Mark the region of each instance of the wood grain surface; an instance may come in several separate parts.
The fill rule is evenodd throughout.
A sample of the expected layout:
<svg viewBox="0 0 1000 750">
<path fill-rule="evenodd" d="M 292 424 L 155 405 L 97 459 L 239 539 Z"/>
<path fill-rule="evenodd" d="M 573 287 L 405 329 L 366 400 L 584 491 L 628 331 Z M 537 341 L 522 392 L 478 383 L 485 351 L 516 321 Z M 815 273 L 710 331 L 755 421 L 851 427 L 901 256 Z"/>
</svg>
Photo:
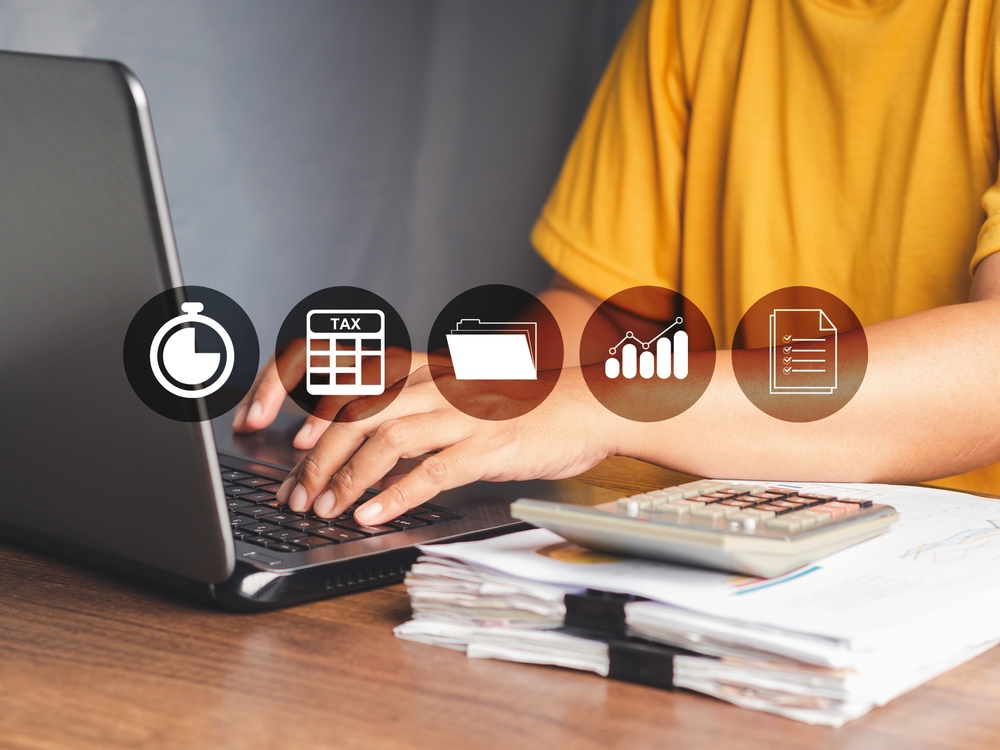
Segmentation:
<svg viewBox="0 0 1000 750">
<path fill-rule="evenodd" d="M 680 748 L 780 750 L 787 748 L 907 748 L 1000 748 L 1000 648 L 986 653 L 839 730 L 811 727 L 690 693 L 662 691 L 555 668 L 468 659 L 462 653 L 396 640 L 391 628 L 409 618 L 408 599 L 400 585 L 263 614 L 234 614 L 111 578 L 9 546 L 0 546 L 0 743 L 2 748 L 547 748 Z M 626 459 L 611 459 L 583 477 L 588 481 L 625 490 L 647 489 L 683 481 L 682 476 Z"/>
</svg>

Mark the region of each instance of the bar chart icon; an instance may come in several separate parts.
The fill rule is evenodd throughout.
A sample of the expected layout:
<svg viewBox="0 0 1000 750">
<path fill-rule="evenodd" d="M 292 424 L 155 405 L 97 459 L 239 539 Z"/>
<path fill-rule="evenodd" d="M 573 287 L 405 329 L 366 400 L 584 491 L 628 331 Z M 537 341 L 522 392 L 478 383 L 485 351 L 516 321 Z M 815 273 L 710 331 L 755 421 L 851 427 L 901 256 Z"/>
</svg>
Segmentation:
<svg viewBox="0 0 1000 750">
<path fill-rule="evenodd" d="M 657 378 L 663 380 L 673 377 L 679 380 L 685 379 L 688 374 L 688 334 L 683 330 L 673 330 L 684 323 L 684 318 L 679 316 L 668 327 L 649 341 L 642 341 L 630 331 L 614 346 L 609 349 L 610 356 L 605 361 L 605 376 L 610 379 L 615 379 L 620 376 L 626 379 L 633 379 L 637 376 L 643 379 Z M 674 331 L 672 336 L 667 335 Z"/>
</svg>

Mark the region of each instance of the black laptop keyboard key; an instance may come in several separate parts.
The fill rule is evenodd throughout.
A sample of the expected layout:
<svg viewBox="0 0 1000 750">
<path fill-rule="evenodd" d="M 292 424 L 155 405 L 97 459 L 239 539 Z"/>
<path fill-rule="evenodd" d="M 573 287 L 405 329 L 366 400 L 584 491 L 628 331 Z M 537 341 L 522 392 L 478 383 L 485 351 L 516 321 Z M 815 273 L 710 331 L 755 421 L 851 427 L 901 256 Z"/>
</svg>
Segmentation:
<svg viewBox="0 0 1000 750">
<path fill-rule="evenodd" d="M 264 492 L 258 489 L 256 489 L 248 492 L 248 493 L 240 495 L 241 499 L 256 503 L 262 503 L 269 502 L 276 499 L 274 495 L 270 493 Z"/>
<path fill-rule="evenodd" d="M 255 506 L 251 505 L 249 506 L 241 507 L 236 509 L 235 512 L 241 515 L 251 518 L 257 518 L 275 513 L 274 509 L 267 506 Z"/>
<path fill-rule="evenodd" d="M 453 520 L 460 517 L 456 515 L 442 511 L 430 511 L 432 512 L 423 513 L 411 516 L 414 518 L 429 523 L 438 523 Z"/>
<path fill-rule="evenodd" d="M 248 521 L 248 522 L 239 526 L 241 530 L 252 532 L 256 534 L 263 535 L 269 532 L 276 531 L 282 529 L 279 526 L 265 522 L 259 521 Z"/>
<path fill-rule="evenodd" d="M 251 475 L 234 470 L 227 470 L 223 469 L 222 474 L 223 481 L 230 482 L 249 478 Z"/>
<path fill-rule="evenodd" d="M 304 537 L 305 535 L 292 529 L 285 528 L 266 533 L 265 536 L 281 541 L 290 541 Z"/>
<path fill-rule="evenodd" d="M 243 531 L 239 529 L 234 528 L 232 531 L 234 539 L 244 541 L 249 539 L 253 537 L 254 535 L 248 532 Z"/>
<path fill-rule="evenodd" d="M 301 520 L 300 516 L 285 512 L 272 512 L 263 516 L 258 516 L 263 520 L 280 525 L 286 525 L 291 522 Z M 273 511 L 269 506 L 257 506 L 263 509 L 267 509 Z"/>
<path fill-rule="evenodd" d="M 327 523 L 319 520 L 306 518 L 308 519 L 295 519 L 283 524 L 287 527 L 305 531 L 326 527 Z"/>
<path fill-rule="evenodd" d="M 269 551 L 288 552 L 298 552 L 299 548 L 288 543 L 279 543 L 268 547 Z"/>
<path fill-rule="evenodd" d="M 353 520 L 346 520 L 342 521 L 338 519 L 335 524 L 342 528 L 369 536 L 374 536 L 394 532 L 399 530 L 390 526 L 380 525 L 372 526 L 360 524 Z"/>
<path fill-rule="evenodd" d="M 409 517 L 403 516 L 389 522 L 386 524 L 393 527 L 398 530 L 402 530 L 420 527 L 428 525 L 428 522 L 415 517 Z"/>
<path fill-rule="evenodd" d="M 304 549 L 311 549 L 324 546 L 328 546 L 337 543 L 336 540 L 317 536 L 305 536 L 305 537 L 294 540 L 294 545 L 295 545 Z"/>
<path fill-rule="evenodd" d="M 228 480 L 234 482 L 237 484 L 253 488 L 269 485 L 274 483 L 274 480 L 261 477 L 251 476 L 234 480 Z"/>
<path fill-rule="evenodd" d="M 237 526 L 247 522 L 247 517 L 238 514 L 230 511 L 229 516 L 230 522 L 232 526 Z"/>
<path fill-rule="evenodd" d="M 249 494 L 255 491 L 250 488 L 234 485 L 224 487 L 224 493 L 230 497 Z"/>
<path fill-rule="evenodd" d="M 280 483 L 278 484 L 271 484 L 259 487 L 260 490 L 272 493 L 276 493 L 280 488 Z"/>
<path fill-rule="evenodd" d="M 263 537 L 254 536 L 250 536 L 243 539 L 245 542 L 259 546 L 267 547 L 280 543 L 275 540 Z"/>
<path fill-rule="evenodd" d="M 332 526 L 311 530 L 309 535 L 332 540 L 338 542 L 344 542 L 368 538 L 364 535 L 356 532 Z"/>
<path fill-rule="evenodd" d="M 232 498 L 227 498 L 227 505 L 230 510 L 235 510 L 241 507 L 248 507 L 253 504 L 239 497 L 234 497 Z"/>
</svg>

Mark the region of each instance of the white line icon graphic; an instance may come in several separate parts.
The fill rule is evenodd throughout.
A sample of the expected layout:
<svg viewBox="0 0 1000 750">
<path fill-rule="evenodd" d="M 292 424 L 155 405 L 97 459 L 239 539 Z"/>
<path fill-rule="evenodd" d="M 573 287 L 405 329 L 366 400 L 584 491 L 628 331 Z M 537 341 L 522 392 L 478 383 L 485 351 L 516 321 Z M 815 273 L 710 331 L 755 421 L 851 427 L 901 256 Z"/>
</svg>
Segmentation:
<svg viewBox="0 0 1000 750">
<path fill-rule="evenodd" d="M 838 388 L 838 330 L 823 310 L 817 309 L 774 309 L 770 316 L 769 343 L 769 392 L 773 395 L 790 394 L 823 395 L 831 394 Z"/>
<path fill-rule="evenodd" d="M 537 322 L 484 322 L 478 319 L 461 319 L 446 337 L 456 380 L 537 380 Z"/>
<path fill-rule="evenodd" d="M 679 316 L 669 326 L 648 342 L 640 341 L 631 330 L 615 345 L 608 350 L 611 355 L 605 362 L 605 375 L 610 379 L 616 379 L 620 375 L 628 380 L 638 376 L 644 379 L 650 379 L 655 375 L 660 379 L 675 378 L 682 381 L 688 374 L 688 334 L 683 330 L 676 331 L 672 338 L 665 335 L 684 322 L 684 318 Z M 621 350 L 620 359 L 615 356 Z M 637 352 L 639 347 L 643 349 L 642 353 Z M 655 343 L 655 351 L 650 350 Z M 627 342 L 634 341 L 639 345 Z"/>
<path fill-rule="evenodd" d="M 379 309 L 318 309 L 309 311 L 306 316 L 307 349 L 306 390 L 310 395 L 381 395 L 385 389 L 385 314 Z"/>
<path fill-rule="evenodd" d="M 214 319 L 200 314 L 205 309 L 201 302 L 186 302 L 181 304 L 182 314 L 171 319 L 161 326 L 153 338 L 150 348 L 150 364 L 154 377 L 163 388 L 173 395 L 189 399 L 203 398 L 213 394 L 225 385 L 234 367 L 235 353 L 232 340 L 225 328 Z M 225 360 L 222 371 L 216 376 L 222 356 L 221 352 L 198 352 L 196 344 L 196 324 L 204 325 L 214 330 L 222 340 L 225 351 Z M 160 364 L 161 355 L 163 363 L 162 370 Z"/>
</svg>

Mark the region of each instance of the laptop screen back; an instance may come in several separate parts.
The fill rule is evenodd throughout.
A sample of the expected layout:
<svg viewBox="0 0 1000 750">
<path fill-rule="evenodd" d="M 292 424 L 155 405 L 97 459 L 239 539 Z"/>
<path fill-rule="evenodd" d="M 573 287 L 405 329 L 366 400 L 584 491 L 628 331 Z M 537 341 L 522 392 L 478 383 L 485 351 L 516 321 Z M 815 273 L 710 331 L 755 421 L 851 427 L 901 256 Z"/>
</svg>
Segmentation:
<svg viewBox="0 0 1000 750">
<path fill-rule="evenodd" d="M 0 495 L 0 523 L 9 537 L 24 528 L 205 582 L 220 582 L 231 574 L 234 559 L 209 426 L 174 422 L 151 411 L 132 393 L 122 364 L 122 344 L 134 313 L 155 294 L 180 283 L 143 92 L 127 69 L 114 62 L 0 53 L 0 404 L 4 490 Z"/>
</svg>

